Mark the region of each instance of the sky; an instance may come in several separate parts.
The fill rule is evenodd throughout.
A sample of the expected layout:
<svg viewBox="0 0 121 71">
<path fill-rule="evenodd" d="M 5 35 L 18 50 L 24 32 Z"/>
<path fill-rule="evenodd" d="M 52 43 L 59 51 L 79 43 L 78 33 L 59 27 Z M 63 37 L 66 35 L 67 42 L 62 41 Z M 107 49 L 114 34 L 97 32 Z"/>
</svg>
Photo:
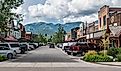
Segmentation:
<svg viewBox="0 0 121 71">
<path fill-rule="evenodd" d="M 121 7 L 121 0 L 24 0 L 24 4 L 17 8 L 17 10 L 11 10 L 16 13 L 22 14 L 24 15 L 24 19 L 23 23 L 24 25 L 34 22 L 41 22 L 58 23 L 64 23 L 80 21 L 84 22 L 88 21 L 86 22 L 92 22 L 96 20 L 98 20 L 98 15 L 97 13 L 101 6 L 102 7 L 103 5 L 107 5 L 115 7 Z"/>
</svg>

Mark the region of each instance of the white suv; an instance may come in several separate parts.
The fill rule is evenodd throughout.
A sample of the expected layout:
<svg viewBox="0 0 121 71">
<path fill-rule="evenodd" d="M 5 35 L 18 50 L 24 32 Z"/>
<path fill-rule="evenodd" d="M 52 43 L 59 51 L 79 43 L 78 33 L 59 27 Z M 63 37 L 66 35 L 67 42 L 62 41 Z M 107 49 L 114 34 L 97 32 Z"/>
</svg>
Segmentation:
<svg viewBox="0 0 121 71">
<path fill-rule="evenodd" d="M 20 45 L 15 43 L 0 43 L 0 46 L 7 46 L 8 47 L 16 53 L 20 53 L 21 52 L 20 47 Z"/>
<path fill-rule="evenodd" d="M 10 48 L 14 50 L 17 54 L 20 53 L 21 53 L 20 44 L 14 43 L 16 44 L 12 43 L 9 43 Z"/>
<path fill-rule="evenodd" d="M 10 49 L 7 44 L 0 44 L 0 55 L 7 57 L 9 59 L 11 59 L 16 57 L 16 52 L 15 54 L 14 50 Z"/>
</svg>

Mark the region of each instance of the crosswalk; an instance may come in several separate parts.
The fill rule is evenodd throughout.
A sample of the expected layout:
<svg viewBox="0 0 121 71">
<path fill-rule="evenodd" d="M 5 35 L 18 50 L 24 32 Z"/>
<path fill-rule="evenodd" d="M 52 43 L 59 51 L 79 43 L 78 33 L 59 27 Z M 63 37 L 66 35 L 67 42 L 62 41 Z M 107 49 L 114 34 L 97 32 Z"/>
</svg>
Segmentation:
<svg viewBox="0 0 121 71">
<path fill-rule="evenodd" d="M 43 63 L 45 62 L 41 63 L 43 62 L 39 63 L 24 63 L 26 62 L 22 63 L 18 63 L 6 62 L 1 62 L 0 65 L 0 67 L 94 67 L 92 68 L 99 67 L 114 67 L 121 68 L 121 67 L 115 66 L 110 66 L 102 65 L 91 63 L 86 63 L 82 62 L 76 63 L 66 63 L 52 62 L 47 62 Z"/>
</svg>

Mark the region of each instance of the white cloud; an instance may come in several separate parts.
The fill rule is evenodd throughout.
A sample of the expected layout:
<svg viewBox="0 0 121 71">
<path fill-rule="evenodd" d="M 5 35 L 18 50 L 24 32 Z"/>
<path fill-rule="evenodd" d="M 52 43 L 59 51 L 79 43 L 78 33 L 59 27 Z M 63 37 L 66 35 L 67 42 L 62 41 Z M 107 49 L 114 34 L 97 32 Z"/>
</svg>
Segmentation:
<svg viewBox="0 0 121 71">
<path fill-rule="evenodd" d="M 98 17 L 97 14 L 92 14 L 88 16 L 82 16 L 78 17 L 70 16 L 66 18 L 62 19 L 64 20 L 64 23 L 69 22 L 81 21 L 90 23 L 95 21 Z"/>
<path fill-rule="evenodd" d="M 115 0 L 46 0 L 45 4 L 41 4 L 33 5 L 28 8 L 29 14 L 29 15 L 33 17 L 37 17 L 41 20 L 48 21 L 48 19 L 51 20 L 58 20 L 58 22 L 60 21 L 67 22 L 82 21 L 86 21 L 91 22 L 93 20 L 94 22 L 97 18 L 97 14 L 96 13 L 100 7 L 106 4 L 106 5 L 117 6 L 117 5 L 120 6 L 121 2 L 121 1 L 117 0 L 113 1 Z"/>
<path fill-rule="evenodd" d="M 47 0 L 44 5 L 40 4 L 34 5 L 29 7 L 28 9 L 31 16 L 36 17 L 37 16 L 38 18 L 38 16 L 42 17 L 53 18 L 61 19 L 63 17 L 68 14 L 68 10 L 67 3 L 69 3 L 63 0 L 58 1 L 56 0 Z"/>
</svg>

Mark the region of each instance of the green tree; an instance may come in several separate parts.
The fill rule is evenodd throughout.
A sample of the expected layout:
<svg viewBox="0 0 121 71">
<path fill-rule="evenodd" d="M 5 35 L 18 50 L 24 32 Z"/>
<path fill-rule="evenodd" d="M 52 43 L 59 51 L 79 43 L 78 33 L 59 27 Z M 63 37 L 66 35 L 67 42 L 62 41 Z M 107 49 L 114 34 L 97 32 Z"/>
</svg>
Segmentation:
<svg viewBox="0 0 121 71">
<path fill-rule="evenodd" d="M 0 26 L 1 24 L 0 29 L 1 33 L 2 32 L 6 31 L 7 27 L 7 23 L 8 23 L 12 20 L 13 20 L 18 17 L 18 14 L 14 13 L 11 13 L 11 9 L 17 9 L 17 7 L 19 7 L 22 3 L 23 5 L 23 0 L 0 0 Z"/>
<path fill-rule="evenodd" d="M 43 43 L 47 43 L 47 41 L 46 36 L 45 36 L 41 34 L 40 35 L 39 37 L 41 42 Z"/>
<path fill-rule="evenodd" d="M 38 42 L 47 43 L 47 39 L 46 36 L 45 36 L 41 34 L 34 36 L 33 41 Z"/>
<path fill-rule="evenodd" d="M 53 34 L 52 42 L 57 44 L 58 43 L 62 43 L 64 40 L 64 36 L 66 32 L 65 32 L 64 28 L 60 25 L 59 25 L 57 33 L 56 31 L 54 35 Z"/>
</svg>

